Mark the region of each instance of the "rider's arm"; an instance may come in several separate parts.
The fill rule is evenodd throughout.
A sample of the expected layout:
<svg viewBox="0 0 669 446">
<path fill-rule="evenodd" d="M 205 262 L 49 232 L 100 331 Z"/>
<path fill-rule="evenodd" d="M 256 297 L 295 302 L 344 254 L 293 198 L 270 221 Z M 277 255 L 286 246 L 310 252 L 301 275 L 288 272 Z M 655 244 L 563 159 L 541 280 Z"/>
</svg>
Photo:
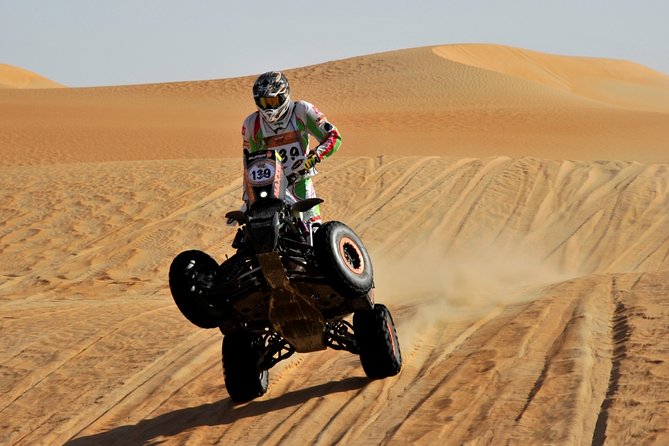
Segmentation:
<svg viewBox="0 0 669 446">
<path fill-rule="evenodd" d="M 256 144 L 253 143 L 253 133 L 254 121 L 258 119 L 255 112 L 245 119 L 242 128 L 241 133 L 243 141 L 243 150 L 247 150 L 252 151 L 256 148 L 251 146 Z M 245 207 L 248 200 L 247 193 L 245 187 L 245 181 L 242 184 L 242 199 L 244 202 Z"/>
<path fill-rule="evenodd" d="M 320 160 L 328 157 L 335 153 L 339 148 L 341 144 L 341 137 L 336 127 L 328 121 L 324 114 L 311 104 L 305 102 L 306 108 L 306 127 L 309 133 L 315 137 L 319 141 L 319 145 L 313 150 L 317 155 Z"/>
<path fill-rule="evenodd" d="M 245 120 L 243 124 L 241 133 L 243 141 L 243 148 L 253 152 L 260 148 L 260 141 L 262 141 L 262 132 L 260 128 L 260 118 L 256 112 L 248 116 Z"/>
</svg>

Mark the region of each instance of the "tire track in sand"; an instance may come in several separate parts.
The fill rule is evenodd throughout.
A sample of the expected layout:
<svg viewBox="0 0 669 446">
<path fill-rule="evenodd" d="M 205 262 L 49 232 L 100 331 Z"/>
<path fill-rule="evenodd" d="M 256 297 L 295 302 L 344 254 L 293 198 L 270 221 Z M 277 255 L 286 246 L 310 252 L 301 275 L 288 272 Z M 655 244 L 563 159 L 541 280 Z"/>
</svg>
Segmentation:
<svg viewBox="0 0 669 446">
<path fill-rule="evenodd" d="M 607 427 L 609 416 L 609 411 L 618 393 L 621 370 L 621 363 L 627 354 L 627 343 L 630 337 L 630 327 L 627 315 L 627 309 L 620 296 L 626 292 L 618 289 L 615 276 L 612 280 L 612 297 L 615 308 L 611 322 L 612 327 L 611 340 L 613 348 L 611 359 L 611 369 L 606 394 L 600 407 L 592 439 L 592 446 L 600 446 L 605 444 Z M 635 283 L 638 283 L 642 276 L 641 274 Z M 633 284 L 631 288 L 635 288 Z"/>
</svg>

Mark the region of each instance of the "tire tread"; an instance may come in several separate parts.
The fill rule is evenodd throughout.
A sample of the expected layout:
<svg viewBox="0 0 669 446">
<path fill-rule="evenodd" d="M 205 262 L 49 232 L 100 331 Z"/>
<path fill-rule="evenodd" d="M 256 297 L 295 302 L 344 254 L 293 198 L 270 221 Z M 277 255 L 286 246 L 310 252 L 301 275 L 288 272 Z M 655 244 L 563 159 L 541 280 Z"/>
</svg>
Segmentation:
<svg viewBox="0 0 669 446">
<path fill-rule="evenodd" d="M 374 379 L 379 379 L 396 375 L 401 370 L 402 360 L 400 347 L 392 317 L 387 307 L 381 304 L 375 304 L 373 309 L 360 311 L 354 314 L 354 329 L 360 352 L 361 363 L 368 377 Z"/>
</svg>

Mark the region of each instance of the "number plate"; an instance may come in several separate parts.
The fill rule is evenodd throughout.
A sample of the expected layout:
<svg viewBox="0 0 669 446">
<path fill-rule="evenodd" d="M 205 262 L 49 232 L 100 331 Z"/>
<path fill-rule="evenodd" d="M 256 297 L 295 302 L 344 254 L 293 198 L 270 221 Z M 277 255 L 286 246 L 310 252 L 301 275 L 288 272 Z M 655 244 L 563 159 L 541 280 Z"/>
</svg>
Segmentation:
<svg viewBox="0 0 669 446">
<path fill-rule="evenodd" d="M 254 162 L 248 167 L 248 178 L 250 185 L 255 187 L 259 186 L 263 186 L 273 183 L 276 172 L 274 161 L 261 159 Z"/>
</svg>

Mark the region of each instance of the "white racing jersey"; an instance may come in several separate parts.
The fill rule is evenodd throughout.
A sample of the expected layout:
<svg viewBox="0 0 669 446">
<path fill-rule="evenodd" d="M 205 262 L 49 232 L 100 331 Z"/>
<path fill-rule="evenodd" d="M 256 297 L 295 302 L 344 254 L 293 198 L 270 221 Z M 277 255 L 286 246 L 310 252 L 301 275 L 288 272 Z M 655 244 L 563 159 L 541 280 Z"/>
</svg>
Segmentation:
<svg viewBox="0 0 669 446">
<path fill-rule="evenodd" d="M 337 151 L 341 143 L 341 138 L 337 130 L 315 106 L 305 101 L 295 101 L 288 109 L 285 117 L 278 121 L 273 125 L 268 124 L 261 117 L 258 112 L 254 112 L 245 119 L 242 130 L 243 142 L 243 147 L 252 152 L 260 150 L 276 150 L 282 158 L 284 172 L 291 182 L 297 181 L 311 177 L 317 173 L 316 169 L 312 168 L 300 177 L 299 173 L 309 153 L 309 135 L 313 136 L 320 143 L 313 151 L 320 160 L 328 157 Z"/>
</svg>

